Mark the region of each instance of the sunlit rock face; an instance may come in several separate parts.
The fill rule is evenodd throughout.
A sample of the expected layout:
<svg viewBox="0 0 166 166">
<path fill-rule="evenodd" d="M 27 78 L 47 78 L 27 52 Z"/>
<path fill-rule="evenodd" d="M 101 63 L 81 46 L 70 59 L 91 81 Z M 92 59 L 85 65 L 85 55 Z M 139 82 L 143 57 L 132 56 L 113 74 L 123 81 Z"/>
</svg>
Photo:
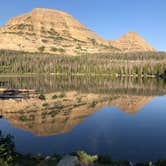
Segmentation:
<svg viewBox="0 0 166 166">
<path fill-rule="evenodd" d="M 58 92 L 50 94 L 46 94 L 46 100 L 41 100 L 36 97 L 35 98 L 16 100 L 12 99 L 8 100 L 0 100 L 0 104 L 1 106 L 0 111 L 1 115 L 11 123 L 14 127 L 23 129 L 31 132 L 35 135 L 42 136 L 52 135 L 65 133 L 70 131 L 74 127 L 79 124 L 83 121 L 88 117 L 101 109 L 106 106 L 115 106 L 125 112 L 130 114 L 134 114 L 139 111 L 142 107 L 150 101 L 154 97 L 148 96 L 150 97 L 140 96 L 114 96 L 103 94 L 93 94 L 79 93 L 74 91 L 64 93 Z"/>
<path fill-rule="evenodd" d="M 109 53 L 129 51 L 154 51 L 154 49 L 148 44 L 138 35 L 135 33 L 128 33 L 118 40 L 114 41 L 107 41 L 103 39 L 95 33 L 91 31 L 70 15 L 64 12 L 50 9 L 36 8 L 30 12 L 16 17 L 9 20 L 7 24 L 0 28 L 0 49 L 6 49 L 23 51 L 32 52 L 40 52 L 73 55 L 77 55 L 91 53 Z"/>
<path fill-rule="evenodd" d="M 110 44 L 115 47 L 118 48 L 124 52 L 134 52 L 151 51 L 157 51 L 151 46 L 142 38 L 135 32 L 130 32 L 124 35 L 120 38 L 117 40 L 110 41 Z"/>
<path fill-rule="evenodd" d="M 60 54 L 64 53 L 74 55 L 81 53 L 87 52 L 92 53 L 106 50 L 104 49 L 109 43 L 104 40 L 96 34 L 88 29 L 70 15 L 64 12 L 56 10 L 48 9 L 37 8 L 32 10 L 31 12 L 11 19 L 7 24 L 0 29 L 0 40 L 1 38 L 0 48 L 4 49 L 6 48 L 14 50 L 21 50 L 34 52 L 38 52 L 40 47 L 45 46 L 43 52 L 55 53 Z M 110 51 L 112 50 L 107 50 Z"/>
</svg>

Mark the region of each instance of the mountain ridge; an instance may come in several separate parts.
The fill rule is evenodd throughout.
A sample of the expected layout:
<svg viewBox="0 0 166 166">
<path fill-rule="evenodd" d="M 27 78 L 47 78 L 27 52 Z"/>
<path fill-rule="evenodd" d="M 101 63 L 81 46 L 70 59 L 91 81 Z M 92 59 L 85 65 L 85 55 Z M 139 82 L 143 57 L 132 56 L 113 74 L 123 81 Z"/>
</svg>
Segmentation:
<svg viewBox="0 0 166 166">
<path fill-rule="evenodd" d="M 109 53 L 122 51 L 126 51 L 122 45 L 122 43 L 126 43 L 131 39 L 123 38 L 122 42 L 116 41 L 108 41 L 104 39 L 92 31 L 87 28 L 69 14 L 62 11 L 51 9 L 39 8 L 35 8 L 30 12 L 10 19 L 4 26 L 0 27 L 0 38 L 1 40 L 0 45 L 0 49 L 6 49 L 22 51 L 35 52 L 43 52 L 60 54 L 77 55 L 83 54 L 104 53 Z M 140 39 L 129 43 L 128 42 L 130 49 L 127 51 L 156 51 L 152 47 L 145 42 L 141 37 L 133 37 L 133 39 Z M 136 46 L 140 46 L 135 49 Z"/>
</svg>

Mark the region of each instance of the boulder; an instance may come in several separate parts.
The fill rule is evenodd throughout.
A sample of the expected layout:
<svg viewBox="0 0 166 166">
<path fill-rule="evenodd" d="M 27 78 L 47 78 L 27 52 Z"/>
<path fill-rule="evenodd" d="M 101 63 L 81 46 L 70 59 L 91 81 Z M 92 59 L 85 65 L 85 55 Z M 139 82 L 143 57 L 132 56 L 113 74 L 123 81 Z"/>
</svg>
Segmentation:
<svg viewBox="0 0 166 166">
<path fill-rule="evenodd" d="M 77 157 L 75 156 L 65 156 L 64 159 L 63 157 L 61 161 L 60 159 L 60 162 L 56 165 L 59 166 L 74 166 L 79 165 L 79 161 Z"/>
</svg>

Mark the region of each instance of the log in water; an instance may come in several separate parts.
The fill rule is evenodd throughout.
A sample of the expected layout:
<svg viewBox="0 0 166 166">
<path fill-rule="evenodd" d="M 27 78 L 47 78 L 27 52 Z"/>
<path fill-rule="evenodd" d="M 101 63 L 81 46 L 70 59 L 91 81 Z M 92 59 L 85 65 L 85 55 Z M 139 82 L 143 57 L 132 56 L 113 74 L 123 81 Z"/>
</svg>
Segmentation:
<svg viewBox="0 0 166 166">
<path fill-rule="evenodd" d="M 9 89 L 1 88 L 0 91 L 0 99 L 19 99 L 28 98 L 32 95 L 36 93 L 36 90 L 19 89 Z"/>
</svg>

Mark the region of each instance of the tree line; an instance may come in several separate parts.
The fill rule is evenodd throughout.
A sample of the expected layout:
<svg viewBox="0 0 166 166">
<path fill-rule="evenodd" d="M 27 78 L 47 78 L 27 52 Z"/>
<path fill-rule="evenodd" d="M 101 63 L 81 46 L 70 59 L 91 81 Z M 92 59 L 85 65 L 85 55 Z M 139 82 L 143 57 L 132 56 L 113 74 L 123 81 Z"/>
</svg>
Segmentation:
<svg viewBox="0 0 166 166">
<path fill-rule="evenodd" d="M 136 76 L 142 76 L 161 75 L 165 73 L 166 69 L 166 53 L 162 52 L 143 52 L 129 53 L 125 53 L 103 54 L 88 55 L 76 56 L 54 55 L 53 54 L 31 53 L 22 52 L 5 50 L 0 50 L 0 73 L 2 74 L 17 73 L 15 74 L 36 73 L 48 73 L 65 74 L 69 75 L 74 74 L 96 74 L 101 75 L 106 74 L 110 75 L 131 76 L 135 75 Z"/>
</svg>

